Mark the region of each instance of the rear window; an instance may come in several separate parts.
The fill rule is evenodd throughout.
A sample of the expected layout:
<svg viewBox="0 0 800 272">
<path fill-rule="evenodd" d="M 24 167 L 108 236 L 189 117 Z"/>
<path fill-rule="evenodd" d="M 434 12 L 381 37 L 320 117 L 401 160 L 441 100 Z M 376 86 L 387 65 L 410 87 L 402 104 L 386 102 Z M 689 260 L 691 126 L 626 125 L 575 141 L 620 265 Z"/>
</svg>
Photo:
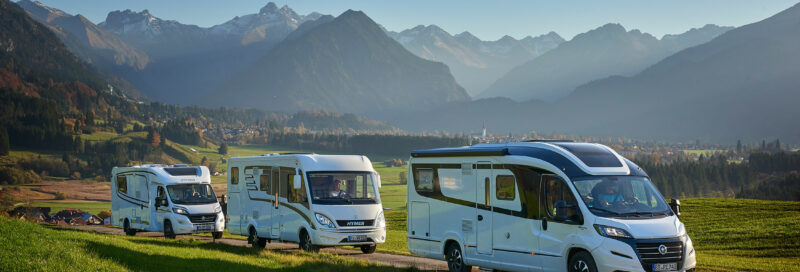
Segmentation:
<svg viewBox="0 0 800 272">
<path fill-rule="evenodd" d="M 601 146 L 592 144 L 578 143 L 557 143 L 556 145 L 568 150 L 569 152 L 573 154 L 585 164 L 590 167 L 622 167 L 620 160 L 609 150 Z"/>
<path fill-rule="evenodd" d="M 175 167 L 171 168 L 164 168 L 164 170 L 168 173 L 173 176 L 197 176 L 199 168 L 195 167 Z"/>
</svg>

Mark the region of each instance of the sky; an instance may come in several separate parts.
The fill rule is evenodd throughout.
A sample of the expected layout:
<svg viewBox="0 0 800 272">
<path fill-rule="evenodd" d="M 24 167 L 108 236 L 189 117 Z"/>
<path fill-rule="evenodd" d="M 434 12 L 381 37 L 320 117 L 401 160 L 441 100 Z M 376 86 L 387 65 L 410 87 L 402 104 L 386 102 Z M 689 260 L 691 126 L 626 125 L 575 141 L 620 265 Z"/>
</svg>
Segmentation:
<svg viewBox="0 0 800 272">
<path fill-rule="evenodd" d="M 483 40 L 496 40 L 506 35 L 519 39 L 529 35 L 535 36 L 554 31 L 566 39 L 608 23 L 619 23 L 628 29 L 638 29 L 658 37 L 668 34 L 675 34 L 708 24 L 737 27 L 764 19 L 796 4 L 796 0 L 589 0 L 506 0 L 488 1 L 466 0 L 416 0 L 396 1 L 374 0 L 280 0 L 274 2 L 280 6 L 287 5 L 301 15 L 315 12 L 337 16 L 348 9 L 362 10 L 375 21 L 392 31 L 400 31 L 419 25 L 435 24 L 452 34 L 468 31 Z M 96 23 L 103 22 L 109 11 L 129 9 L 136 11 L 147 9 L 156 17 L 206 27 L 222 23 L 236 16 L 255 13 L 270 1 L 242 0 L 216 1 L 204 0 L 38 0 L 46 5 L 60 9 L 72 14 L 81 14 Z"/>
</svg>

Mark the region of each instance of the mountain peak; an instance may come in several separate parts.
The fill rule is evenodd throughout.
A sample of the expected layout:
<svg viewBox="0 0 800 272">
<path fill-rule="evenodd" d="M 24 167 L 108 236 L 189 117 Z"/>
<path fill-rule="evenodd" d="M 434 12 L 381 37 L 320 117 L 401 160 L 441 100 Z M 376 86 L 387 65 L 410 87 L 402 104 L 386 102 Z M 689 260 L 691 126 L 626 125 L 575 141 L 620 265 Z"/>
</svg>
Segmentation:
<svg viewBox="0 0 800 272">
<path fill-rule="evenodd" d="M 268 4 L 260 9 L 259 14 L 264 14 L 277 13 L 279 10 L 278 5 L 273 2 L 269 2 Z"/>
<path fill-rule="evenodd" d="M 592 31 L 612 32 L 627 32 L 627 31 L 621 24 L 617 23 L 608 23 Z"/>
<path fill-rule="evenodd" d="M 349 18 L 351 17 L 364 19 L 362 18 L 368 18 L 368 17 L 364 12 L 350 9 L 348 9 L 348 10 L 342 13 L 339 17 L 340 18 Z"/>
</svg>

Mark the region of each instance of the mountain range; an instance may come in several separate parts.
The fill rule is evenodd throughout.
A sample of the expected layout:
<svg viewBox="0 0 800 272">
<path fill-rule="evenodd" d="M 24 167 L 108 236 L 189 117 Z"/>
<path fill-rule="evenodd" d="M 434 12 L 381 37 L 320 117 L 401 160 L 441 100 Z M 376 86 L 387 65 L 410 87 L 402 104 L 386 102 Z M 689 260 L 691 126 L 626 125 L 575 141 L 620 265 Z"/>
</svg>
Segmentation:
<svg viewBox="0 0 800 272">
<path fill-rule="evenodd" d="M 507 35 L 496 41 L 483 41 L 466 31 L 454 36 L 435 25 L 419 26 L 399 32 L 387 32 L 391 37 L 399 42 L 408 50 L 416 55 L 429 60 L 443 62 L 450 68 L 457 82 L 465 88 L 470 95 L 475 95 L 483 91 L 491 84 L 513 68 L 557 47 L 564 39 L 554 32 L 535 37 L 527 36 L 519 41 Z"/>
<path fill-rule="evenodd" d="M 552 101 L 562 98 L 574 90 L 578 86 L 596 80 L 612 76 L 630 76 L 635 74 L 678 51 L 707 42 L 732 28 L 709 25 L 680 34 L 665 36 L 660 40 L 649 34 L 636 30 L 627 31 L 624 27 L 618 24 L 607 24 L 601 27 L 581 34 L 536 58 L 514 68 L 496 81 L 477 97 L 506 97 L 521 101 L 532 99 Z"/>
<path fill-rule="evenodd" d="M 451 102 L 466 101 L 470 99 L 466 92 L 455 81 L 444 64 L 422 59 L 410 53 L 385 33 L 383 29 L 363 12 L 348 10 L 334 19 L 319 17 L 328 22 L 301 27 L 303 31 L 296 36 L 288 39 L 276 46 L 249 68 L 245 69 L 217 91 L 205 99 L 201 104 L 236 106 L 288 111 L 317 108 L 349 113 L 373 113 L 381 111 L 412 110 L 423 109 Z"/>
<path fill-rule="evenodd" d="M 431 111 L 399 117 L 395 121 L 401 128 L 423 130 L 438 129 L 452 131 L 476 130 L 484 120 L 490 131 L 524 133 L 532 130 L 598 136 L 622 136 L 643 139 L 733 141 L 738 139 L 753 141 L 769 138 L 778 138 L 793 141 L 800 141 L 800 127 L 793 125 L 800 113 L 797 103 L 800 99 L 800 55 L 795 54 L 800 47 L 800 37 L 796 31 L 800 26 L 800 3 L 767 19 L 730 30 L 706 43 L 684 49 L 631 76 L 614 76 L 581 85 L 574 92 L 555 102 L 536 101 L 518 102 L 505 98 L 483 99 L 441 107 Z"/>
</svg>

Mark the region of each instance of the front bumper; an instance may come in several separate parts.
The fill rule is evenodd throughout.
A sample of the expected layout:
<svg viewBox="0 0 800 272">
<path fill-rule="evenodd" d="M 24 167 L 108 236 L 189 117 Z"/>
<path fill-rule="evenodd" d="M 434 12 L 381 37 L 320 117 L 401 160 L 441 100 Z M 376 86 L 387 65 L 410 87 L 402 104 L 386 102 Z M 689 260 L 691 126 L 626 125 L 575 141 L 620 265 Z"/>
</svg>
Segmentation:
<svg viewBox="0 0 800 272">
<path fill-rule="evenodd" d="M 385 228 L 373 228 L 371 229 L 319 229 L 312 232 L 311 238 L 314 245 L 323 246 L 345 246 L 368 245 L 375 245 L 384 243 L 386 239 L 386 232 Z M 356 235 L 362 235 L 366 236 L 366 239 L 362 241 L 350 241 L 351 236 L 355 236 Z"/>
<path fill-rule="evenodd" d="M 637 249 L 637 243 L 683 242 L 681 261 L 677 261 L 678 271 L 693 271 L 696 265 L 696 258 L 694 249 L 691 241 L 687 235 L 681 238 L 677 238 L 658 240 L 615 239 L 608 238 L 604 239 L 600 246 L 591 251 L 591 253 L 597 265 L 599 272 L 628 271 L 640 271 L 649 272 L 653 262 L 642 261 L 642 255 L 639 249 Z"/>
<path fill-rule="evenodd" d="M 192 223 L 188 216 L 182 215 L 173 215 L 173 229 L 176 234 L 203 233 L 212 232 L 223 232 L 225 227 L 224 216 L 222 213 L 218 213 L 215 220 L 213 222 L 199 223 Z M 209 228 L 205 228 L 205 230 L 198 231 L 198 228 L 203 229 L 204 226 L 208 226 L 212 226 Z"/>
</svg>

